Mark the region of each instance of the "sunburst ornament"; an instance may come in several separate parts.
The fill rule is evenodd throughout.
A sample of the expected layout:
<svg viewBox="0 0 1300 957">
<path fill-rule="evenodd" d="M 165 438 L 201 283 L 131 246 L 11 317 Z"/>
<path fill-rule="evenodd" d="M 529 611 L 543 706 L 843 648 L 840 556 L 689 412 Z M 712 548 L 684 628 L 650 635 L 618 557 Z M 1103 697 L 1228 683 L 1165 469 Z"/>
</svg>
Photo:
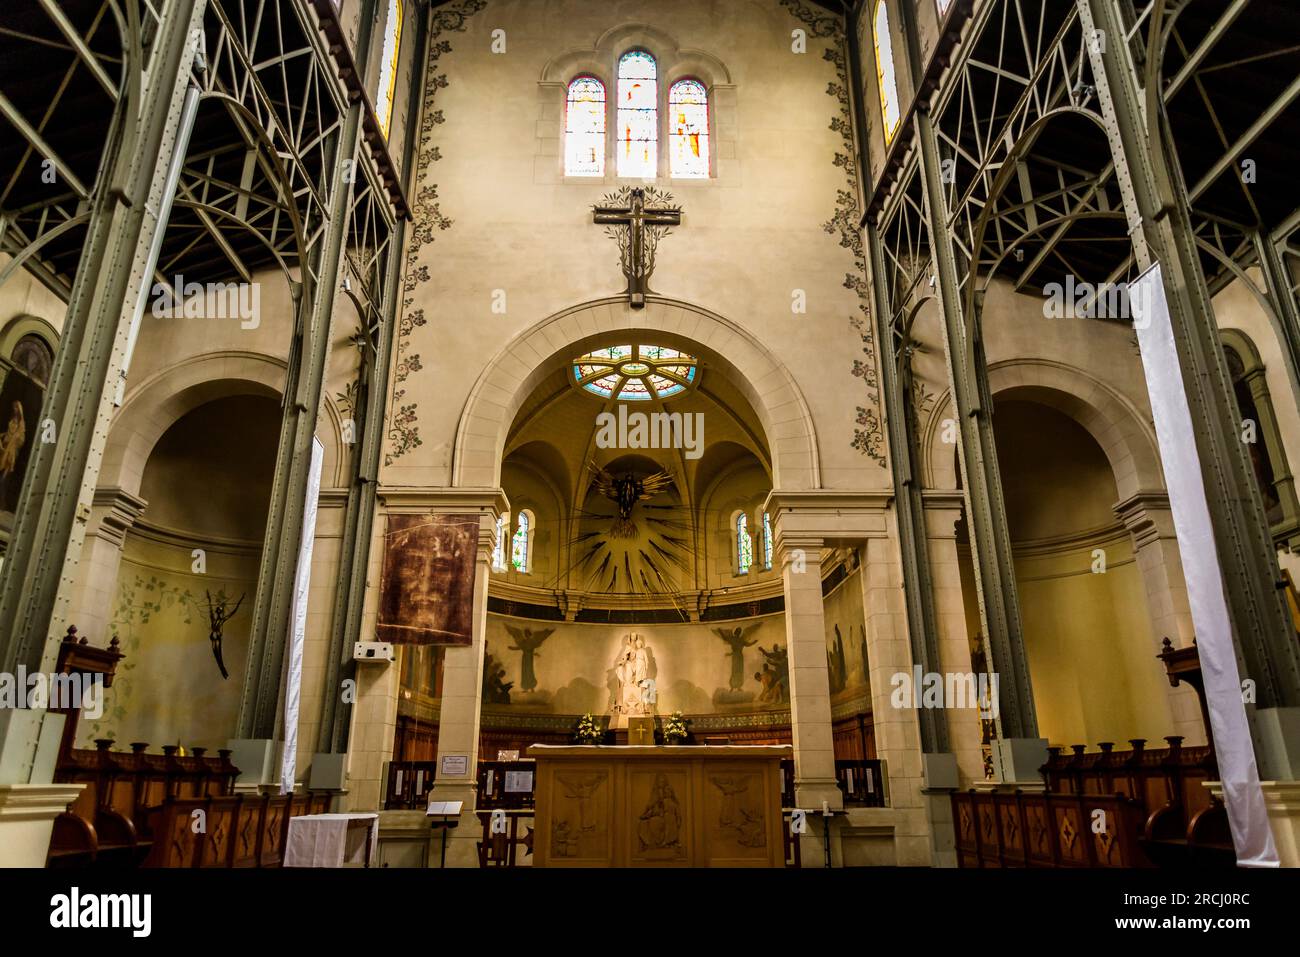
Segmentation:
<svg viewBox="0 0 1300 957">
<path fill-rule="evenodd" d="M 673 475 L 663 470 L 642 476 L 632 472 L 616 474 L 591 464 L 592 477 L 586 507 L 577 536 L 573 539 L 573 567 L 592 590 L 613 593 L 665 594 L 681 590 L 676 579 L 689 573 L 690 526 L 682 518 L 680 504 L 652 500 L 673 489 Z"/>
</svg>

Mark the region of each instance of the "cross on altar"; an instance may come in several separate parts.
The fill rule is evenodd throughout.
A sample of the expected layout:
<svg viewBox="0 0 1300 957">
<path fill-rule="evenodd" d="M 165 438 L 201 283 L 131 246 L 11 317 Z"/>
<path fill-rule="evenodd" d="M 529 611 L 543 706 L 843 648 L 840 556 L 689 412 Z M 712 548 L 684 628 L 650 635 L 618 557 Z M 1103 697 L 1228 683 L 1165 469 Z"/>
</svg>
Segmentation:
<svg viewBox="0 0 1300 957">
<path fill-rule="evenodd" d="M 633 308 L 644 308 L 648 287 L 648 278 L 653 271 L 658 240 L 670 232 L 670 228 L 681 224 L 681 208 L 669 205 L 672 195 L 651 189 L 649 197 L 645 188 L 625 188 L 606 197 L 606 203 L 593 206 L 595 224 L 625 228 L 620 230 L 606 229 L 619 242 L 622 270 L 628 281 L 627 295 Z"/>
</svg>

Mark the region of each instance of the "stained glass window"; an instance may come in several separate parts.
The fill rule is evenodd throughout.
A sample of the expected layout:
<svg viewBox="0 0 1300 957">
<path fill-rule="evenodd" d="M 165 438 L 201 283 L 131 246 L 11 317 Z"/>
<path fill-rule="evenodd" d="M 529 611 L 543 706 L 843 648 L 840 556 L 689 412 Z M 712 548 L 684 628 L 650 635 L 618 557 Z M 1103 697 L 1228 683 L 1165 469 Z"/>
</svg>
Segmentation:
<svg viewBox="0 0 1300 957">
<path fill-rule="evenodd" d="M 743 575 L 748 573 L 753 562 L 753 544 L 747 529 L 747 515 L 742 511 L 737 513 L 735 520 L 737 565 L 737 574 Z"/>
<path fill-rule="evenodd" d="M 654 58 L 644 51 L 629 51 L 620 59 L 618 69 L 618 147 L 617 170 L 619 177 L 655 178 L 657 171 L 657 146 L 658 130 L 657 107 L 657 70 Z"/>
<path fill-rule="evenodd" d="M 684 393 L 698 381 L 698 361 L 695 357 L 666 346 L 639 344 L 603 347 L 573 360 L 573 374 L 575 383 L 586 391 L 605 399 L 613 398 L 629 401 L 642 401 L 654 398 L 665 399 Z"/>
<path fill-rule="evenodd" d="M 398 60 L 400 52 L 403 18 L 403 7 L 402 0 L 388 0 L 379 80 L 376 98 L 376 114 L 383 136 L 388 137 L 393 112 Z"/>
<path fill-rule="evenodd" d="M 565 146 L 565 174 L 576 176 L 603 176 L 605 164 L 606 102 L 605 86 L 593 76 L 579 76 L 569 84 L 566 109 Z"/>
<path fill-rule="evenodd" d="M 901 119 L 887 6 L 885 0 L 878 0 L 874 20 L 874 31 L 875 53 L 883 121 L 885 144 L 890 143 L 897 130 Z"/>
<path fill-rule="evenodd" d="M 772 531 L 769 513 L 763 512 L 763 563 L 765 570 L 771 570 L 773 565 L 773 546 Z"/>
<path fill-rule="evenodd" d="M 671 176 L 685 178 L 704 178 L 709 176 L 708 102 L 706 89 L 698 80 L 684 79 L 672 84 L 669 95 L 669 123 Z"/>
<path fill-rule="evenodd" d="M 505 542 L 508 524 L 508 514 L 503 514 L 497 518 L 496 527 L 496 539 L 493 554 L 492 565 L 493 571 L 502 571 L 506 570 L 505 551 Z"/>
<path fill-rule="evenodd" d="M 519 515 L 517 527 L 512 539 L 511 554 L 511 563 L 518 572 L 527 572 L 529 568 L 530 537 L 532 532 L 532 514 L 527 510 L 522 510 Z"/>
</svg>

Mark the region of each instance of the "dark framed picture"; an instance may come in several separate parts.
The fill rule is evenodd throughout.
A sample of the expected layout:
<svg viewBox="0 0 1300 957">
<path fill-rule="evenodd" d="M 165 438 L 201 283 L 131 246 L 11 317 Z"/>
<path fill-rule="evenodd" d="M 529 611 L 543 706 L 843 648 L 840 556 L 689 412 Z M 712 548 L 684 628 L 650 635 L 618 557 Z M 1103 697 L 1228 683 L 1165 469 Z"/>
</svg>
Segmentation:
<svg viewBox="0 0 1300 957">
<path fill-rule="evenodd" d="M 475 566 L 480 520 L 477 515 L 390 514 L 387 523 L 376 634 L 377 640 L 400 644 L 429 645 L 470 645 L 471 639 Z"/>
</svg>

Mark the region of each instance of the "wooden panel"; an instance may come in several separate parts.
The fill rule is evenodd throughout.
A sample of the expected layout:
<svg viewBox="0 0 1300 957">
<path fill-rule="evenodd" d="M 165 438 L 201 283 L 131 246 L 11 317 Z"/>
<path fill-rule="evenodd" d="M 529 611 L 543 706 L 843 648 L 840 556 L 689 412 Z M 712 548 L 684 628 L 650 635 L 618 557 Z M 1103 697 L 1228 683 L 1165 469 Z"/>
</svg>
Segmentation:
<svg viewBox="0 0 1300 957">
<path fill-rule="evenodd" d="M 699 814 L 690 766 L 687 762 L 638 762 L 623 769 L 626 786 L 626 810 L 620 817 L 628 826 L 618 829 L 622 850 L 621 859 L 633 866 L 688 866 L 699 855 Z"/>
<path fill-rule="evenodd" d="M 540 767 L 536 802 L 548 808 L 545 817 L 538 815 L 536 828 L 537 860 L 553 867 L 574 866 L 612 866 L 614 857 L 611 823 L 615 798 L 609 765 L 604 762 L 566 762 L 563 767 L 548 766 L 542 774 Z"/>
<path fill-rule="evenodd" d="M 528 756 L 537 760 L 535 866 L 563 867 L 620 866 L 655 867 L 715 866 L 784 867 L 785 859 L 780 794 L 779 764 L 789 747 L 693 747 L 529 748 Z"/>
<path fill-rule="evenodd" d="M 781 822 L 771 808 L 780 808 L 779 785 L 767 768 L 720 762 L 705 769 L 701 815 L 703 820 L 704 856 L 713 866 L 768 866 L 773 843 L 780 840 Z"/>
</svg>

